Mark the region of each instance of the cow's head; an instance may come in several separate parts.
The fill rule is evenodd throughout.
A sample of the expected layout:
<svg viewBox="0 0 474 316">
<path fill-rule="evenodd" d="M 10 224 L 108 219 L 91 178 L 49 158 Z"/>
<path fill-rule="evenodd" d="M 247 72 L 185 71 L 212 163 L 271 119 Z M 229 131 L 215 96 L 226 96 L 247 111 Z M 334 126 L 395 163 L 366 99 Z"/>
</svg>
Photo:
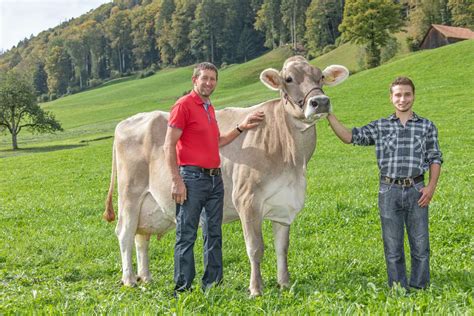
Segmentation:
<svg viewBox="0 0 474 316">
<path fill-rule="evenodd" d="M 327 97 L 322 89 L 323 85 L 333 86 L 338 84 L 345 80 L 349 76 L 349 72 L 347 68 L 339 65 L 333 65 L 329 66 L 323 71 L 309 64 L 305 58 L 301 56 L 294 56 L 287 59 L 284 64 L 281 72 L 271 68 L 264 70 L 260 76 L 261 81 L 268 87 L 273 90 L 281 91 L 282 96 L 292 107 L 292 111 L 296 117 L 306 122 L 312 122 L 316 120 L 327 116 L 331 109 L 331 105 L 329 97 Z"/>
</svg>

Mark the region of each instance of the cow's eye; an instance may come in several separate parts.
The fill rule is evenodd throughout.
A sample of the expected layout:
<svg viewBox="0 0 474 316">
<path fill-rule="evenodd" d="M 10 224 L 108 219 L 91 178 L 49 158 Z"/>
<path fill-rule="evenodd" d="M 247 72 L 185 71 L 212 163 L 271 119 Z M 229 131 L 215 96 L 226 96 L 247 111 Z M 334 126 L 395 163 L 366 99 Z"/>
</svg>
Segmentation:
<svg viewBox="0 0 474 316">
<path fill-rule="evenodd" d="M 288 77 L 284 80 L 288 83 L 290 83 L 294 80 L 290 77 Z"/>
</svg>

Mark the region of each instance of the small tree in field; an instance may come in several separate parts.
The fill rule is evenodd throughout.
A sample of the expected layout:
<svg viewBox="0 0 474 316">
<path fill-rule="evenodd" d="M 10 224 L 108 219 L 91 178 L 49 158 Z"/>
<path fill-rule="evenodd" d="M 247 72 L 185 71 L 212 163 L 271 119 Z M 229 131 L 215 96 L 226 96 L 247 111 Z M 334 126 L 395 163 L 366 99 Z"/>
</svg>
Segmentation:
<svg viewBox="0 0 474 316">
<path fill-rule="evenodd" d="M 62 131 L 63 129 L 52 113 L 42 110 L 38 105 L 36 101 L 35 91 L 33 87 L 28 81 L 13 73 L 9 73 L 4 77 L 0 79 L 0 131 L 4 131 L 8 130 L 12 137 L 12 146 L 14 150 L 18 149 L 17 136 L 24 127 L 33 132 L 43 133 L 47 132 Z"/>
<path fill-rule="evenodd" d="M 400 15 L 400 5 L 391 0 L 346 0 L 342 24 L 339 25 L 339 30 L 341 31 L 343 38 L 357 44 L 366 45 L 367 66 L 370 68 L 380 65 L 381 55 L 381 50 L 388 42 L 391 36 L 390 34 L 399 31 L 403 25 L 403 21 Z"/>
</svg>

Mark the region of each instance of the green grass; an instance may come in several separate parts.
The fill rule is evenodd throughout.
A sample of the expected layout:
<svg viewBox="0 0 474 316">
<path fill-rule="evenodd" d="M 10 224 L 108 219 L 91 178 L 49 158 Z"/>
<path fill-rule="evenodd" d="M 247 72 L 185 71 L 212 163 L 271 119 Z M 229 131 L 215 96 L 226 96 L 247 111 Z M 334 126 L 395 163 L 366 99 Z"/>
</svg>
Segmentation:
<svg viewBox="0 0 474 316">
<path fill-rule="evenodd" d="M 328 53 L 311 60 L 311 64 L 315 66 L 320 67 L 322 70 L 326 67 L 332 64 L 336 64 L 343 65 L 348 68 L 351 74 L 361 71 L 361 67 L 359 64 L 360 57 L 363 51 L 360 47 L 354 44 L 344 43 L 338 47 Z"/>
<path fill-rule="evenodd" d="M 10 152 L 7 136 L 1 139 L 0 164 L 0 314 L 103 314 L 107 313 L 246 314 L 396 314 L 469 315 L 473 314 L 473 192 L 472 183 L 474 138 L 470 130 L 474 122 L 472 62 L 474 41 L 466 41 L 455 45 L 409 55 L 373 70 L 357 73 L 340 86 L 326 89 L 332 100 L 335 112 L 346 126 L 359 126 L 392 112 L 388 97 L 388 85 L 396 75 L 411 75 L 417 86 L 415 112 L 436 122 L 445 161 L 438 188 L 430 209 L 430 217 L 432 286 L 427 290 L 407 294 L 399 290 L 390 291 L 386 285 L 386 275 L 377 206 L 377 171 L 373 149 L 343 145 L 334 135 L 325 121 L 318 122 L 318 148 L 309 165 L 306 207 L 298 216 L 291 228 L 289 262 L 292 286 L 289 290 L 279 291 L 276 286 L 276 263 L 269 222 L 264 225 L 266 248 L 262 269 L 265 286 L 263 297 L 248 299 L 249 265 L 239 222 L 224 225 L 225 284 L 205 294 L 195 291 L 176 300 L 172 297 L 173 253 L 174 234 L 170 233 L 157 242 L 153 237 L 150 249 L 153 283 L 129 289 L 117 284 L 121 276 L 120 252 L 113 225 L 102 222 L 101 216 L 109 182 L 112 139 L 101 137 L 112 135 L 115 122 L 136 112 L 169 107 L 175 98 L 190 87 L 190 69 L 171 69 L 146 79 L 123 82 L 68 97 L 44 105 L 62 121 L 66 131 L 56 135 L 20 135 L 20 146 L 26 149 Z M 279 68 L 277 61 L 286 57 L 279 51 L 268 56 L 280 56 L 270 63 L 269 57 L 254 61 L 252 66 L 234 65 L 221 72 L 220 83 L 214 102 L 219 105 L 248 105 L 277 95 L 251 80 L 238 78 L 269 66 Z M 196 242 L 197 286 L 202 270 L 202 237 Z"/>
</svg>

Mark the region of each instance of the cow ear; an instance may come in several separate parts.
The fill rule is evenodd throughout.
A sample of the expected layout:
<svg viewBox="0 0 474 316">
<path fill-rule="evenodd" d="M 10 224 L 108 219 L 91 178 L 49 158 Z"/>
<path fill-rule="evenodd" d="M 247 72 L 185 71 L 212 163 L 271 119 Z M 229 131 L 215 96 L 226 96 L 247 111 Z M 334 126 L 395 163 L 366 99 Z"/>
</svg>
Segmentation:
<svg viewBox="0 0 474 316">
<path fill-rule="evenodd" d="M 281 82 L 281 78 L 279 73 L 277 70 L 270 68 L 263 70 L 260 76 L 260 79 L 264 85 L 271 89 L 276 91 L 280 90 L 282 86 Z"/>
<path fill-rule="evenodd" d="M 342 82 L 347 79 L 349 75 L 349 71 L 346 67 L 339 65 L 331 65 L 324 69 L 323 73 L 324 77 L 323 81 L 325 85 L 330 86 L 334 86 Z"/>
</svg>

